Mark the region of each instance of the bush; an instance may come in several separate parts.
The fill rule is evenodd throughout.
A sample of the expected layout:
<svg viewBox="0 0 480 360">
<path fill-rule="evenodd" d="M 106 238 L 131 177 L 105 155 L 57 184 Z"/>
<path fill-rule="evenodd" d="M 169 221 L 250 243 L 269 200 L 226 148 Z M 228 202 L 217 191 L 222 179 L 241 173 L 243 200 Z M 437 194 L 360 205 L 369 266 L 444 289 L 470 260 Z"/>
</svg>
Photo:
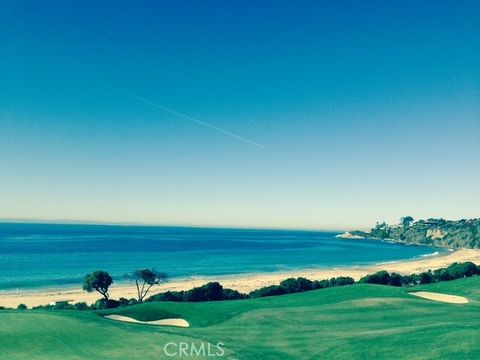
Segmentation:
<svg viewBox="0 0 480 360">
<path fill-rule="evenodd" d="M 433 275 L 431 271 L 429 270 L 430 271 L 420 273 L 418 276 L 418 283 L 421 284 L 426 284 L 433 283 L 435 280 Z"/>
<path fill-rule="evenodd" d="M 280 284 L 280 286 L 284 288 L 286 293 L 292 293 L 308 291 L 313 289 L 312 281 L 302 277 L 300 277 L 296 279 L 294 278 L 290 278 L 283 280 Z"/>
<path fill-rule="evenodd" d="M 297 278 L 289 278 L 282 281 L 279 286 L 275 285 L 269 286 L 253 291 L 249 294 L 251 298 L 273 296 L 307 291 L 325 288 L 335 286 L 341 286 L 354 284 L 354 279 L 350 277 L 342 277 L 332 278 L 329 280 L 318 280 L 312 281 L 302 277 Z"/>
<path fill-rule="evenodd" d="M 184 291 L 167 291 L 167 292 L 154 295 L 150 297 L 146 300 L 147 302 L 158 301 L 165 301 L 180 302 L 184 301 Z"/>
<path fill-rule="evenodd" d="M 476 265 L 474 263 L 470 262 L 467 262 L 463 263 L 454 263 L 449 266 L 448 266 L 446 270 L 451 279 L 456 279 L 464 277 L 469 277 L 474 276 L 479 274 L 480 272 Z"/>
<path fill-rule="evenodd" d="M 409 275 L 401 276 L 401 285 L 407 287 L 414 286 L 419 284 L 418 280 L 417 275 L 413 274 L 414 275 Z"/>
<path fill-rule="evenodd" d="M 388 284 L 388 285 L 393 286 L 399 287 L 403 285 L 403 277 L 399 274 L 395 273 L 391 273 L 393 274 L 390 274 L 390 278 Z"/>
<path fill-rule="evenodd" d="M 122 297 L 118 300 L 119 304 L 119 307 L 123 307 L 128 306 L 139 304 L 139 303 L 138 299 L 134 298 L 128 299 Z"/>
<path fill-rule="evenodd" d="M 249 297 L 247 295 L 231 289 L 224 289 L 222 285 L 217 282 L 211 282 L 199 287 L 193 288 L 187 291 L 169 291 L 151 296 L 146 300 L 147 302 L 158 301 L 188 302 L 201 302 L 208 301 L 231 300 L 244 299 Z"/>
<path fill-rule="evenodd" d="M 90 308 L 87 304 L 86 302 L 78 302 L 76 303 L 75 303 L 73 307 L 74 307 L 75 310 L 89 310 Z"/>
<path fill-rule="evenodd" d="M 214 301 L 223 300 L 223 287 L 217 282 L 210 282 L 200 287 L 194 288 L 185 292 L 184 293 L 184 301 L 191 302 L 210 301 Z"/>
<path fill-rule="evenodd" d="M 373 284 L 388 285 L 390 280 L 390 276 L 388 272 L 384 270 L 383 270 L 370 275 L 370 274 L 363 277 L 358 281 L 361 283 L 368 283 Z"/>
<path fill-rule="evenodd" d="M 94 307 L 96 310 L 100 310 L 116 308 L 119 307 L 120 303 L 121 302 L 111 299 L 108 300 L 108 301 L 104 299 L 100 299 L 96 301 Z"/>
<path fill-rule="evenodd" d="M 108 305 L 105 299 L 100 299 L 95 302 L 94 306 L 96 310 L 100 310 L 107 309 L 108 307 Z"/>
<path fill-rule="evenodd" d="M 390 274 L 386 271 L 383 270 L 376 273 L 367 275 L 363 277 L 358 281 L 361 283 L 366 283 L 383 285 L 396 286 L 402 286 L 404 279 L 400 274 L 394 273 Z"/>
<path fill-rule="evenodd" d="M 323 280 L 317 280 L 313 281 L 312 285 L 313 289 L 320 289 L 330 287 L 330 281 L 325 279 Z"/>
<path fill-rule="evenodd" d="M 29 308 L 24 304 L 22 303 L 17 306 L 17 310 L 25 310 Z"/>
<path fill-rule="evenodd" d="M 350 277 L 345 277 L 341 276 L 343 277 L 338 277 L 330 279 L 329 284 L 329 286 L 340 286 L 351 285 L 355 283 L 354 279 Z"/>
<path fill-rule="evenodd" d="M 62 302 L 57 304 L 52 307 L 53 308 L 56 310 L 70 310 L 75 309 L 74 305 L 71 305 L 65 302 L 65 303 Z"/>
<path fill-rule="evenodd" d="M 258 289 L 251 292 L 249 293 L 250 297 L 254 298 L 263 297 L 274 296 L 286 294 L 285 288 L 282 287 L 277 285 L 271 285 L 273 286 L 269 286 Z"/>
<path fill-rule="evenodd" d="M 417 274 L 403 276 L 395 273 L 390 274 L 385 271 L 380 271 L 374 274 L 365 275 L 359 282 L 394 286 L 413 286 L 421 284 L 427 284 L 435 282 L 451 280 L 466 277 L 476 276 L 480 274 L 480 268 L 472 262 L 466 262 L 464 263 L 454 263 L 445 268 L 436 269 L 432 272 L 431 270 Z"/>
<path fill-rule="evenodd" d="M 128 306 L 139 304 L 139 303 L 138 299 L 134 298 L 128 299 L 122 297 L 118 300 L 119 304 L 119 307 L 123 307 Z"/>
<path fill-rule="evenodd" d="M 434 281 L 447 281 L 452 279 L 446 268 L 442 268 L 440 269 L 435 269 L 433 273 Z"/>
<path fill-rule="evenodd" d="M 223 300 L 236 300 L 249 298 L 250 297 L 246 294 L 241 293 L 238 291 L 230 289 L 223 289 Z"/>
<path fill-rule="evenodd" d="M 134 298 L 131 298 L 128 303 L 128 306 L 139 304 L 139 303 L 138 299 Z"/>
</svg>

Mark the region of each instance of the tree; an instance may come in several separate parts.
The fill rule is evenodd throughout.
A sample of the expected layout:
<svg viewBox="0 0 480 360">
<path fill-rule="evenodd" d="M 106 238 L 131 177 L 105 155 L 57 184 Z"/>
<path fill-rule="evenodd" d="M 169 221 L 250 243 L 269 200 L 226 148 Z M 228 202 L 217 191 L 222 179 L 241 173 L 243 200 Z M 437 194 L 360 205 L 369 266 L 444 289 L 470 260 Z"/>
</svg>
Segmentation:
<svg viewBox="0 0 480 360">
<path fill-rule="evenodd" d="M 286 290 L 282 287 L 277 285 L 272 285 L 270 286 L 263 287 L 261 288 L 253 291 L 249 293 L 250 297 L 255 298 L 273 296 L 281 295 L 286 294 Z"/>
<path fill-rule="evenodd" d="M 479 274 L 477 267 L 474 263 L 470 262 L 466 262 L 462 263 L 454 263 L 450 265 L 446 269 L 449 275 L 452 279 L 456 279 L 464 277 L 469 277 L 477 275 Z"/>
<path fill-rule="evenodd" d="M 280 284 L 280 286 L 284 288 L 286 291 L 286 293 L 291 293 L 302 292 L 312 290 L 313 286 L 312 287 L 312 283 L 313 282 L 308 279 L 301 277 L 297 278 L 290 278 L 283 280 Z"/>
<path fill-rule="evenodd" d="M 84 278 L 83 285 L 83 290 L 90 292 L 96 291 L 100 293 L 104 298 L 108 302 L 109 295 L 108 290 L 113 281 L 112 277 L 105 271 L 96 271 L 91 274 L 87 274 Z"/>
<path fill-rule="evenodd" d="M 315 289 L 321 289 L 329 287 L 333 284 L 330 283 L 330 280 L 324 279 L 322 280 L 314 280 L 312 284 L 312 288 Z"/>
<path fill-rule="evenodd" d="M 427 284 L 431 283 L 435 281 L 434 277 L 430 269 L 426 272 L 423 272 L 418 275 L 418 283 L 421 284 Z"/>
<path fill-rule="evenodd" d="M 137 291 L 138 301 L 141 303 L 149 291 L 152 286 L 157 285 L 161 285 L 168 281 L 168 275 L 165 273 L 156 271 L 155 269 L 141 269 L 137 270 L 133 273 L 133 277 L 135 280 Z"/>
<path fill-rule="evenodd" d="M 388 285 L 392 286 L 396 286 L 398 287 L 402 286 L 403 282 L 403 277 L 399 274 L 395 273 L 391 273 L 390 275 L 390 279 L 389 280 Z"/>
<path fill-rule="evenodd" d="M 216 282 L 211 282 L 204 285 L 189 290 L 184 293 L 184 301 L 191 302 L 210 301 L 214 301 L 223 300 L 224 296 L 223 291 L 223 287 L 220 283 Z"/>
<path fill-rule="evenodd" d="M 355 283 L 354 279 L 350 277 L 346 277 L 340 276 L 341 277 L 332 278 L 330 279 L 329 284 L 331 286 L 340 286 L 351 285 Z"/>
<path fill-rule="evenodd" d="M 404 227 L 409 227 L 414 220 L 415 219 L 411 216 L 405 216 L 400 219 L 401 225 Z"/>
<path fill-rule="evenodd" d="M 74 308 L 77 310 L 88 310 L 89 308 L 89 307 L 86 302 L 78 302 L 74 304 Z"/>
<path fill-rule="evenodd" d="M 386 285 L 389 283 L 390 279 L 390 275 L 387 271 L 383 270 L 381 270 L 376 273 L 367 275 L 363 277 L 358 281 L 361 283 L 366 283 L 377 284 Z"/>
</svg>

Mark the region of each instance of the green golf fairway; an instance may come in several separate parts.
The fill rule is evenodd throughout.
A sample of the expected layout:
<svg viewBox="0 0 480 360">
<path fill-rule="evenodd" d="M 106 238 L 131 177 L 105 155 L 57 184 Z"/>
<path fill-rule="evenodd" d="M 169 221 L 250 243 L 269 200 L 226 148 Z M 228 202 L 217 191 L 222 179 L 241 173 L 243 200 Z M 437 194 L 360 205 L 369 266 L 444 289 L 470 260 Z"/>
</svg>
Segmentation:
<svg viewBox="0 0 480 360">
<path fill-rule="evenodd" d="M 200 303 L 178 303 L 162 302 L 150 303 L 100 312 L 80 311 L 22 311 L 12 310 L 0 312 L 0 339 L 1 359 L 132 359 L 213 358 L 218 349 L 215 345 L 220 342 L 225 355 L 214 358 L 235 359 L 472 359 L 480 358 L 480 276 L 410 288 L 406 288 L 361 284 L 260 299 Z M 182 328 L 125 323 L 103 318 L 107 314 L 117 314 L 145 321 L 176 317 L 186 319 L 192 327 Z M 464 296 L 470 300 L 468 304 L 451 304 L 422 299 L 408 294 L 412 290 L 422 290 Z M 169 354 L 174 353 L 179 343 L 189 343 L 188 356 L 176 352 L 177 357 L 165 354 L 165 345 L 170 343 Z M 212 344 L 210 357 L 206 352 L 191 356 L 191 342 L 195 348 Z"/>
</svg>

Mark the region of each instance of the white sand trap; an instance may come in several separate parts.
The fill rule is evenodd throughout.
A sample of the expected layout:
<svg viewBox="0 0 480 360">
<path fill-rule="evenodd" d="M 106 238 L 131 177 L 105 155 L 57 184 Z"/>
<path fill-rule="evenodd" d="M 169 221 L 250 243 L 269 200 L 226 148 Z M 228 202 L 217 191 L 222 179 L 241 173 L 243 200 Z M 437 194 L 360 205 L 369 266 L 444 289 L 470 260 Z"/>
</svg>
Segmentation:
<svg viewBox="0 0 480 360">
<path fill-rule="evenodd" d="M 107 315 L 104 317 L 113 320 L 125 322 L 144 324 L 162 326 L 170 326 L 185 327 L 189 327 L 190 325 L 186 320 L 178 318 L 166 319 L 150 321 L 140 321 L 133 318 L 119 315 Z"/>
<path fill-rule="evenodd" d="M 424 291 L 419 291 L 415 292 L 411 292 L 408 294 L 431 300 L 449 303 L 462 304 L 464 304 L 469 302 L 467 298 L 460 296 L 444 294 Z"/>
</svg>

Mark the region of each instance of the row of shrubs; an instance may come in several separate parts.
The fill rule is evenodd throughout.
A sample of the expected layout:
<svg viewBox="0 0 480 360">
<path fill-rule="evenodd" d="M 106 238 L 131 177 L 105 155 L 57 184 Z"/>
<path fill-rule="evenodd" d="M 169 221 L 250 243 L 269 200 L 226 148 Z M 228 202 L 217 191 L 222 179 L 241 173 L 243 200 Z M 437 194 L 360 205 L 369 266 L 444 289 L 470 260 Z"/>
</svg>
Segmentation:
<svg viewBox="0 0 480 360">
<path fill-rule="evenodd" d="M 402 275 L 395 273 L 390 274 L 386 271 L 380 271 L 374 274 L 367 275 L 360 279 L 358 283 L 365 283 L 395 286 L 413 286 L 443 281 L 447 281 L 462 278 L 480 275 L 480 267 L 471 262 L 466 262 L 462 263 L 453 263 L 446 268 L 442 268 L 432 271 L 423 272 L 419 274 L 406 275 Z"/>
<path fill-rule="evenodd" d="M 355 283 L 354 279 L 350 277 L 338 277 L 329 279 L 312 281 L 303 277 L 297 278 L 289 278 L 283 281 L 278 285 L 267 286 L 253 291 L 248 294 L 243 294 L 231 289 L 225 289 L 217 282 L 212 282 L 202 286 L 186 291 L 169 291 L 151 296 L 147 301 L 160 301 L 193 302 L 227 300 L 233 300 L 251 298 L 256 298 L 281 295 L 320 289 L 330 287 L 350 285 Z M 445 268 L 409 275 L 402 275 L 385 271 L 380 271 L 374 274 L 366 275 L 359 280 L 359 283 L 365 283 L 395 286 L 405 286 L 407 287 L 480 275 L 480 267 L 471 262 L 466 262 L 462 263 L 454 263 Z"/>
<path fill-rule="evenodd" d="M 217 282 L 211 282 L 201 286 L 185 291 L 169 291 L 151 296 L 146 301 L 150 302 L 155 301 L 191 302 L 215 301 L 224 300 L 233 300 L 244 299 L 250 297 L 246 294 L 243 294 L 235 290 L 223 288 L 221 284 Z"/>
<path fill-rule="evenodd" d="M 330 287 L 350 285 L 354 284 L 354 279 L 350 277 L 338 277 L 329 279 L 312 281 L 302 277 L 297 278 L 291 278 L 284 280 L 278 285 L 267 286 L 253 291 L 249 294 L 249 297 L 254 298 L 281 295 L 320 289 Z"/>
<path fill-rule="evenodd" d="M 95 309 L 95 305 L 90 305 L 90 306 L 85 302 L 80 302 L 73 304 L 66 304 L 48 305 L 44 305 L 36 306 L 31 309 L 35 310 L 40 309 L 51 310 L 49 309 L 58 310 L 93 310 Z M 29 308 L 25 305 L 25 304 L 21 303 L 15 308 L 18 310 L 25 310 Z M 2 306 L 0 306 L 0 310 L 13 310 L 13 308 L 6 307 Z"/>
<path fill-rule="evenodd" d="M 355 283 L 354 279 L 350 277 L 339 277 L 313 281 L 303 277 L 285 279 L 278 285 L 267 286 L 253 291 L 248 294 L 244 294 L 232 289 L 224 288 L 219 282 L 213 282 L 185 291 L 169 291 L 151 296 L 145 301 L 149 302 L 163 301 L 184 302 L 198 302 L 228 300 L 235 300 L 273 296 L 302 292 L 332 287 L 351 285 Z M 403 275 L 381 271 L 363 277 L 357 282 L 393 286 L 413 286 L 480 275 L 480 267 L 471 262 L 452 264 L 446 268 L 409 275 Z M 64 304 L 37 306 L 32 309 L 53 310 L 98 310 L 136 305 L 140 302 L 136 299 L 121 298 L 117 300 L 109 299 L 108 301 L 104 299 L 97 300 L 95 304 L 88 305 L 84 302 L 73 304 Z M 26 309 L 25 304 L 20 304 L 16 309 Z M 6 308 L 0 306 L 0 311 Z"/>
<path fill-rule="evenodd" d="M 58 303 L 54 305 L 41 305 L 33 307 L 32 306 L 32 310 L 101 310 L 121 307 L 135 305 L 140 303 L 137 299 L 133 298 L 129 299 L 123 298 L 118 299 L 120 300 L 110 299 L 109 300 L 101 299 L 97 300 L 94 304 L 89 305 L 85 302 L 78 302 L 74 304 L 70 304 L 65 302 Z M 29 308 L 24 304 L 19 304 L 16 309 L 19 310 L 25 310 Z M 11 310 L 14 308 L 8 308 L 0 305 L 0 310 Z"/>
<path fill-rule="evenodd" d="M 198 302 L 228 300 L 236 300 L 281 295 L 325 288 L 329 287 L 349 285 L 354 284 L 354 279 L 349 277 L 339 277 L 328 280 L 312 281 L 302 277 L 297 278 L 291 278 L 284 280 L 278 285 L 267 286 L 253 291 L 248 294 L 244 294 L 232 289 L 224 288 L 219 282 L 211 282 L 199 287 L 193 288 L 186 291 L 169 291 L 151 296 L 145 301 L 150 302 L 163 301 L 182 302 Z M 32 309 L 37 310 L 99 310 L 134 305 L 139 303 L 137 299 L 129 299 L 121 298 L 117 300 L 110 299 L 107 301 L 103 299 L 98 300 L 95 304 L 88 305 L 84 302 L 73 304 L 69 304 L 63 303 L 55 305 L 49 305 L 37 306 Z M 20 309 L 27 309 L 23 305 Z"/>
<path fill-rule="evenodd" d="M 89 305 L 85 302 L 79 302 L 74 304 L 62 303 L 57 304 L 53 305 L 44 305 L 36 306 L 31 309 L 36 310 L 101 310 L 139 304 L 138 300 L 133 298 L 132 299 L 120 298 L 119 300 L 111 299 L 108 300 L 102 299 L 97 300 L 94 304 Z"/>
<path fill-rule="evenodd" d="M 185 291 L 169 291 L 151 296 L 145 301 L 150 302 L 163 301 L 182 302 L 198 302 L 228 300 L 236 300 L 281 295 L 307 291 L 337 286 L 349 285 L 354 284 L 354 279 L 349 277 L 339 277 L 328 280 L 312 281 L 302 277 L 297 278 L 289 278 L 283 281 L 278 285 L 267 286 L 253 291 L 248 294 L 244 294 L 232 289 L 224 288 L 219 282 L 211 282 L 201 286 Z M 33 310 L 99 310 L 129 306 L 134 305 L 139 303 L 137 299 L 133 299 L 120 298 L 119 300 L 109 299 L 108 301 L 104 299 L 97 300 L 94 304 L 88 305 L 84 302 L 73 304 L 62 303 L 54 305 L 43 305 L 34 307 Z M 17 309 L 26 309 L 25 305 L 21 304 Z"/>
<path fill-rule="evenodd" d="M 350 285 L 354 283 L 354 279 L 349 277 L 339 277 L 328 280 L 312 281 L 302 277 L 297 278 L 291 278 L 284 280 L 278 285 L 267 286 L 253 291 L 248 294 L 244 294 L 232 289 L 225 289 L 222 285 L 217 282 L 211 282 L 200 287 L 194 288 L 187 291 L 169 291 L 154 295 L 147 299 L 148 302 L 157 301 L 194 302 L 229 300 L 234 300 L 272 296 L 314 290 L 328 287 L 337 286 Z"/>
</svg>

